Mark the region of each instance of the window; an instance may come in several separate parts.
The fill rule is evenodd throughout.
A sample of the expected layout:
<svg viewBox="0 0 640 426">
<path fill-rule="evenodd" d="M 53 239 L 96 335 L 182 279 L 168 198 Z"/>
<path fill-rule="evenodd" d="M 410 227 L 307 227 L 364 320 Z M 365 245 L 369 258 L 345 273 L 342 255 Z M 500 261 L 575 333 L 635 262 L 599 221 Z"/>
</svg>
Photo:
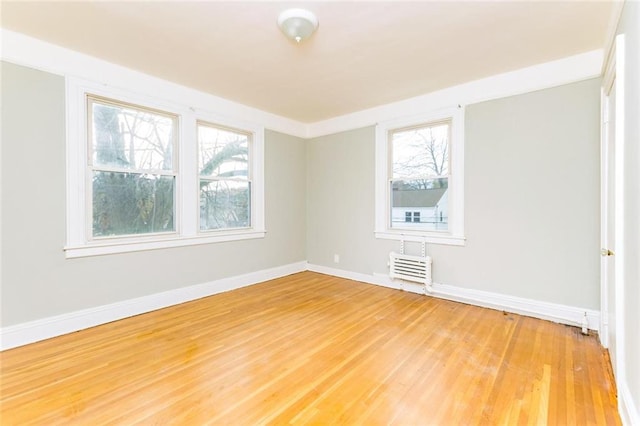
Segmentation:
<svg viewBox="0 0 640 426">
<path fill-rule="evenodd" d="M 218 229 L 245 228 L 250 226 L 251 175 L 249 166 L 250 156 L 251 135 L 240 131 L 222 128 L 206 123 L 198 123 L 199 169 L 200 211 L 200 231 Z"/>
<path fill-rule="evenodd" d="M 404 222 L 406 223 L 410 223 L 414 222 L 415 223 L 419 223 L 420 221 L 420 212 L 414 212 L 409 211 L 405 212 L 405 218 Z M 394 221 L 398 222 L 397 220 L 393 219 L 391 220 Z M 395 217 L 401 217 L 401 215 L 397 216 Z M 393 207 L 396 208 L 397 210 L 397 207 Z"/>
<path fill-rule="evenodd" d="M 65 249 L 66 257 L 79 257 L 264 237 L 264 184 L 263 179 L 264 131 L 261 126 L 224 119 L 206 110 L 182 105 L 176 101 L 158 99 L 70 77 L 67 82 L 67 245 Z"/>
<path fill-rule="evenodd" d="M 176 168 L 175 153 L 175 140 L 177 128 L 177 116 L 136 106 L 88 96 L 88 139 L 90 179 L 91 205 L 92 238 L 155 233 L 174 233 Z"/>
<path fill-rule="evenodd" d="M 391 151 L 390 166 L 391 170 L 390 225 L 391 229 L 416 229 L 432 231 L 448 231 L 448 226 L 447 222 L 438 221 L 439 213 L 447 211 L 447 198 L 449 174 L 449 143 L 452 123 L 448 120 L 442 122 L 430 123 L 416 127 L 391 130 L 389 134 L 389 147 Z M 413 221 L 402 220 L 401 214 L 408 208 L 420 208 L 421 211 L 413 211 Z M 406 222 L 417 224 L 407 228 Z M 421 212 L 424 213 L 424 221 L 420 220 Z"/>
<path fill-rule="evenodd" d="M 378 124 L 376 132 L 376 237 L 382 238 L 410 240 L 459 245 L 464 244 L 463 221 L 463 109 L 459 107 L 436 113 Z"/>
</svg>

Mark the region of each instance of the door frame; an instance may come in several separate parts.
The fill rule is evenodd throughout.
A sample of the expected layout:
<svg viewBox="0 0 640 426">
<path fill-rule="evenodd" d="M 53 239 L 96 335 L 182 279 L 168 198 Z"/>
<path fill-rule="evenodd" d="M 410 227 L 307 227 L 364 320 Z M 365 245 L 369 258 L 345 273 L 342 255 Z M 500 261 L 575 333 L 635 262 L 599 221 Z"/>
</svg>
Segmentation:
<svg viewBox="0 0 640 426">
<path fill-rule="evenodd" d="M 624 354 L 624 263 L 624 150 L 625 134 L 624 130 L 625 120 L 624 108 L 625 98 L 625 42 L 624 33 L 616 37 L 608 56 L 605 68 L 601 92 L 601 247 L 614 250 L 615 254 L 615 264 L 614 268 L 615 278 L 615 298 L 613 302 L 615 307 L 615 335 L 621 337 L 616 339 L 615 358 L 614 363 L 616 367 L 614 373 L 617 381 L 622 381 L 625 375 Z M 600 337 L 602 345 L 607 348 L 610 344 L 611 326 L 608 322 L 608 314 L 609 308 L 606 257 L 601 257 L 601 300 Z M 608 167 L 608 154 L 607 147 L 610 142 L 614 144 L 615 157 L 613 174 L 615 185 L 613 200 L 615 208 L 614 221 L 614 235 L 615 247 L 607 247 L 608 234 L 607 230 L 608 212 L 607 208 L 608 194 L 608 178 L 610 171 Z M 614 83 L 616 88 L 615 111 L 615 119 L 614 123 L 608 123 L 609 107 L 609 94 Z M 615 136 L 613 141 L 609 141 L 609 135 L 607 124 L 615 126 Z"/>
<path fill-rule="evenodd" d="M 609 216 L 608 204 L 609 196 L 608 192 L 609 184 L 609 144 L 616 142 L 609 140 L 609 128 L 612 124 L 615 128 L 615 123 L 609 123 L 610 107 L 610 94 L 615 82 L 616 74 L 616 45 L 614 40 L 604 72 L 601 90 L 601 133 L 600 156 L 600 193 L 601 197 L 600 208 L 600 248 L 607 248 L 607 242 L 609 238 L 608 226 Z M 609 348 L 610 344 L 609 322 L 608 277 L 608 263 L 606 257 L 601 256 L 600 261 L 600 287 L 601 293 L 600 297 L 601 305 L 599 335 L 601 343 L 605 348 Z"/>
</svg>

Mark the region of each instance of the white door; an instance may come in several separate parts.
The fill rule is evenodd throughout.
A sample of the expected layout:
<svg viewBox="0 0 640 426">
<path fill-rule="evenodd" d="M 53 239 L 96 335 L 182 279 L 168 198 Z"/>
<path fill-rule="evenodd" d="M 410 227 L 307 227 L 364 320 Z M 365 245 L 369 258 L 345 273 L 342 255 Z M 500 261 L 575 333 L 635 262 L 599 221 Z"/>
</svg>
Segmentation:
<svg viewBox="0 0 640 426">
<path fill-rule="evenodd" d="M 602 234 L 601 250 L 602 290 L 602 303 L 603 327 L 601 331 L 602 344 L 609 349 L 610 356 L 614 372 L 616 368 L 616 321 L 615 250 L 615 153 L 616 83 L 614 75 L 610 83 L 604 86 L 604 107 L 602 159 Z"/>
<path fill-rule="evenodd" d="M 617 35 L 614 48 L 607 65 L 603 82 L 602 101 L 603 106 L 601 164 L 601 256 L 601 334 L 602 344 L 609 349 L 614 374 L 619 381 L 625 374 L 624 364 L 620 356 L 624 351 L 624 333 L 623 290 L 622 281 L 624 277 L 623 259 L 624 221 L 623 211 L 624 125 L 625 116 L 624 107 L 625 79 L 625 48 L 624 35 Z M 616 257 L 616 247 L 618 252 Z"/>
</svg>

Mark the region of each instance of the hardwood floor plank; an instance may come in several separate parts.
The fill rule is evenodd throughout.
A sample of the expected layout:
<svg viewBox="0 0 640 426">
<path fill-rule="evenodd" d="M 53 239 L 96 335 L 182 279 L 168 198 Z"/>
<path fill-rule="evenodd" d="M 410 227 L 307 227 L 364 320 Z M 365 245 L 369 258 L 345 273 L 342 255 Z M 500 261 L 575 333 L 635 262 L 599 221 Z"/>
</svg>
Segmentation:
<svg viewBox="0 0 640 426">
<path fill-rule="evenodd" d="M 230 424 L 239 425 L 322 424 L 375 425 L 468 424 L 619 424 L 615 386 L 611 377 L 607 355 L 594 336 L 583 337 L 577 328 L 313 273 L 305 272 L 122 320 L 1 353 L 0 421 L 3 425 L 110 424 Z"/>
</svg>

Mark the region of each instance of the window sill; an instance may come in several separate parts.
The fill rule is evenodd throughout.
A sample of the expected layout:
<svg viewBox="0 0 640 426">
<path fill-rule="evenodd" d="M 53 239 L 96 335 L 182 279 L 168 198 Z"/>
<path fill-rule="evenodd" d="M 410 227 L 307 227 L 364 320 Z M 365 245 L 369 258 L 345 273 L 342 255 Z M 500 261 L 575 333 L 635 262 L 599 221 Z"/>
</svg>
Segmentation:
<svg viewBox="0 0 640 426">
<path fill-rule="evenodd" d="M 394 240 L 422 242 L 436 244 L 464 246 L 466 242 L 466 238 L 463 236 L 459 236 L 448 234 L 439 235 L 431 233 L 423 233 L 407 231 L 375 231 L 375 237 L 379 239 L 389 239 Z"/>
<path fill-rule="evenodd" d="M 169 238 L 140 241 L 133 240 L 123 241 L 106 241 L 94 242 L 83 245 L 71 246 L 64 247 L 66 259 L 124 253 L 178 247 L 215 243 L 240 240 L 264 238 L 266 231 L 257 231 L 253 230 L 247 231 L 228 231 L 214 235 L 208 234 L 190 237 L 173 237 Z"/>
</svg>

